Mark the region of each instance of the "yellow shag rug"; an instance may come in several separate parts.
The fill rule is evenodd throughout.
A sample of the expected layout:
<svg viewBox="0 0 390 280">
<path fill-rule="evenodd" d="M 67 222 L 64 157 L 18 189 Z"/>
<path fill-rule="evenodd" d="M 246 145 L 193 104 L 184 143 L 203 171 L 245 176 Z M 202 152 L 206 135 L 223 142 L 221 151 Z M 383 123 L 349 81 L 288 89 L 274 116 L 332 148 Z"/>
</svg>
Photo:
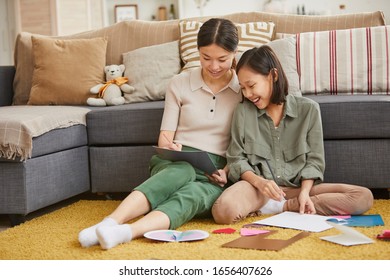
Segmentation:
<svg viewBox="0 0 390 280">
<path fill-rule="evenodd" d="M 376 240 L 376 235 L 380 233 L 385 229 L 390 229 L 390 200 L 375 200 L 374 206 L 367 214 L 381 214 L 386 226 L 382 226 L 363 228 L 354 228 L 374 240 L 374 244 L 360 245 L 347 247 L 322 240 L 318 237 L 339 234 L 335 228 L 318 233 L 312 233 L 308 236 L 279 251 L 223 248 L 222 245 L 240 237 L 239 232 L 243 225 L 258 220 L 262 217 L 251 217 L 242 222 L 227 226 L 215 224 L 211 219 L 196 219 L 181 227 L 177 230 L 201 229 L 209 232 L 210 236 L 205 240 L 193 242 L 181 242 L 177 243 L 153 241 L 145 238 L 141 238 L 108 250 L 102 250 L 99 245 L 88 248 L 82 248 L 77 239 L 79 231 L 100 221 L 117 207 L 120 201 L 98 201 L 81 200 L 71 205 L 6 230 L 0 233 L 0 259 L 5 260 L 123 260 L 127 259 L 140 260 L 160 259 L 165 260 L 278 260 L 386 260 L 390 260 L 390 241 Z M 272 229 L 278 232 L 267 238 L 287 239 L 295 235 L 300 231 L 289 229 L 264 227 L 264 229 Z M 212 230 L 228 227 L 236 229 L 234 234 L 213 234 Z"/>
</svg>

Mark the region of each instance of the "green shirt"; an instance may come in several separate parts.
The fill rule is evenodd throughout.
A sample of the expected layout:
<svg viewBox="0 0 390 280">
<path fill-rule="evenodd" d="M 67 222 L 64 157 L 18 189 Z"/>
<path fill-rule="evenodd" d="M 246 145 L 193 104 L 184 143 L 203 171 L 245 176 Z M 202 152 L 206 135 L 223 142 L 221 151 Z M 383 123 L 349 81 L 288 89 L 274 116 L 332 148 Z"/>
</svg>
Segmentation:
<svg viewBox="0 0 390 280">
<path fill-rule="evenodd" d="M 275 177 L 276 183 L 281 186 L 299 187 L 302 179 L 313 179 L 318 183 L 323 180 L 323 175 L 325 168 L 322 125 L 319 104 L 307 98 L 287 95 L 283 116 L 279 125 L 276 129 L 271 118 L 267 115 L 266 110 L 261 110 L 246 99 L 237 106 L 233 117 L 231 142 L 227 152 L 227 159 L 230 169 L 228 178 L 234 182 L 238 181 L 244 172 L 251 171 L 267 179 L 274 179 L 266 161 L 268 161 Z"/>
</svg>

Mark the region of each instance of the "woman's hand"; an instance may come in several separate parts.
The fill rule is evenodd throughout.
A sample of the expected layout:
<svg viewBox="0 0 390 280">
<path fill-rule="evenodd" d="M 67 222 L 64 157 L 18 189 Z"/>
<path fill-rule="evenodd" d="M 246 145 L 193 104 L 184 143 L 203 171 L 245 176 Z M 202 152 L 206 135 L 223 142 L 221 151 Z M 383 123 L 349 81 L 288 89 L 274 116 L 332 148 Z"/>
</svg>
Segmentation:
<svg viewBox="0 0 390 280">
<path fill-rule="evenodd" d="M 161 131 L 159 137 L 158 141 L 158 145 L 159 147 L 177 151 L 181 151 L 182 149 L 182 145 L 174 142 L 175 131 Z"/>
<path fill-rule="evenodd" d="M 172 142 L 168 144 L 165 148 L 172 150 L 179 151 L 183 150 L 182 149 L 182 145 L 178 143 L 177 143 Z"/>
<path fill-rule="evenodd" d="M 223 169 L 219 169 L 217 174 L 217 172 L 216 172 L 211 175 L 206 174 L 207 178 L 208 176 L 209 181 L 218 185 L 221 187 L 224 187 L 227 182 L 227 172 Z"/>
</svg>

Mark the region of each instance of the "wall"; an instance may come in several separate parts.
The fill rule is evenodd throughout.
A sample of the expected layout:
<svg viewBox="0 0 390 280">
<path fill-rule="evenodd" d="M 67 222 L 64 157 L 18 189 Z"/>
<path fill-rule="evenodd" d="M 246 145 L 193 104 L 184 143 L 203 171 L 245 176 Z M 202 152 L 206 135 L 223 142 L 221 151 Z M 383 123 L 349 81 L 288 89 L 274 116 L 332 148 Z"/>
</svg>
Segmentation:
<svg viewBox="0 0 390 280">
<path fill-rule="evenodd" d="M 335 14 L 346 13 L 365 12 L 382 10 L 389 20 L 387 21 L 390 25 L 390 2 L 386 0 L 325 0 L 273 0 L 274 3 L 280 2 L 284 8 L 285 12 L 292 13 L 297 13 L 297 7 L 305 6 L 305 10 L 307 14 Z M 203 9 L 203 15 L 207 16 L 220 15 L 238 12 L 261 11 L 263 10 L 264 4 L 269 0 L 205 0 L 206 4 Z M 179 4 L 180 18 L 194 17 L 202 15 L 193 0 L 178 0 Z M 345 9 L 341 10 L 339 5 L 345 5 Z"/>
<path fill-rule="evenodd" d="M 115 22 L 114 9 L 115 5 L 132 4 L 137 5 L 138 11 L 138 19 L 145 20 L 152 20 L 152 16 L 155 16 L 157 19 L 158 9 L 161 6 L 165 6 L 168 10 L 171 4 L 175 4 L 174 5 L 176 9 L 178 6 L 178 0 L 105 0 L 106 4 L 106 12 L 109 26 Z"/>
</svg>

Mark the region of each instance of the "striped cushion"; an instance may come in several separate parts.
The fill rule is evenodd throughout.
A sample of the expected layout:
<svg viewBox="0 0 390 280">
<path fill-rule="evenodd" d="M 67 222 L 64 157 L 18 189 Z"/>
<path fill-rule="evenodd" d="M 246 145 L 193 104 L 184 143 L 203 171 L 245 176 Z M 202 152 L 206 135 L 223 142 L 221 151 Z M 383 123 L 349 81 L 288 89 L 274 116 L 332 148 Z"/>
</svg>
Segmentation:
<svg viewBox="0 0 390 280">
<path fill-rule="evenodd" d="M 320 93 L 341 94 L 366 94 L 385 93 L 389 94 L 390 90 L 390 66 L 389 62 L 390 54 L 390 26 L 379 26 L 381 27 L 362 28 L 305 33 L 297 34 L 297 68 L 300 79 L 301 90 L 303 94 L 316 94 Z"/>
<path fill-rule="evenodd" d="M 268 43 L 273 39 L 275 24 L 271 22 L 251 22 L 247 23 L 236 23 L 239 35 L 238 57 L 246 50 Z M 197 47 L 197 35 L 199 30 L 203 23 L 198 21 L 182 21 L 179 23 L 180 31 L 180 55 L 184 65 L 182 71 L 201 66 L 200 65 L 199 55 Z"/>
</svg>

